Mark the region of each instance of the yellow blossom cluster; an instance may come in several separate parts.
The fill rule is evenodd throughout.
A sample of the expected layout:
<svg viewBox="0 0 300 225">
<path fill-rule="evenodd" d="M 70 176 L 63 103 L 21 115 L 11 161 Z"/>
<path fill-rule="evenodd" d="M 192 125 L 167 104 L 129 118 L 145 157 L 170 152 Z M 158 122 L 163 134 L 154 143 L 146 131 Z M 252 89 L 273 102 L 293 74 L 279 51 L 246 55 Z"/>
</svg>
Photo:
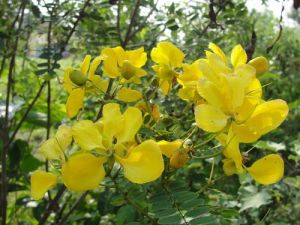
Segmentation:
<svg viewBox="0 0 300 225">
<path fill-rule="evenodd" d="M 47 191 L 59 182 L 63 183 L 69 190 L 79 192 L 97 188 L 106 176 L 106 171 L 116 166 L 123 170 L 124 177 L 132 182 L 141 184 L 153 181 L 160 177 L 165 167 L 163 155 L 169 158 L 171 167 L 180 168 L 190 159 L 189 148 L 183 147 L 184 141 L 180 139 L 171 142 L 164 140 L 157 141 L 153 138 L 142 140 L 137 136 L 147 114 L 151 116 L 154 122 L 160 120 L 160 111 L 158 105 L 144 100 L 141 92 L 132 88 L 129 84 L 142 85 L 142 78 L 148 74 L 143 68 L 147 61 L 147 55 L 142 48 L 127 51 L 120 47 L 102 49 L 100 56 L 93 59 L 89 54 L 85 57 L 79 68 L 69 68 L 65 70 L 64 79 L 64 86 L 69 95 L 66 104 L 66 113 L 69 118 L 74 118 L 80 111 L 84 111 L 84 100 L 86 96 L 92 95 L 105 97 L 109 91 L 112 80 L 117 80 L 113 97 L 115 101 L 111 100 L 103 105 L 101 117 L 95 121 L 77 119 L 71 126 L 61 125 L 54 136 L 43 143 L 38 151 L 50 162 L 55 164 L 54 169 L 49 172 L 38 170 L 31 175 L 31 192 L 34 199 L 41 199 Z M 246 53 L 240 45 L 235 46 L 231 54 L 230 65 L 224 52 L 214 44 L 209 44 L 210 51 L 206 51 L 206 58 L 199 59 L 190 64 L 183 63 L 185 54 L 170 42 L 160 42 L 151 52 L 151 58 L 155 64 L 152 68 L 156 73 L 162 93 L 167 96 L 177 82 L 180 86 L 178 96 L 194 105 L 195 121 L 199 128 L 207 132 L 215 133 L 215 137 L 224 147 L 223 153 L 225 157 L 223 167 L 225 174 L 230 175 L 247 171 L 258 183 L 265 184 L 275 183 L 283 177 L 284 165 L 283 160 L 279 155 L 271 154 L 255 162 L 249 167 L 244 166 L 244 160 L 239 148 L 239 144 L 255 142 L 263 135 L 278 127 L 284 120 L 288 113 L 288 105 L 281 99 L 266 101 L 262 100 L 262 86 L 257 78 L 269 69 L 268 61 L 263 57 L 256 58 L 248 62 Z M 135 102 L 135 106 L 127 106 L 124 111 L 119 102 Z"/>
</svg>

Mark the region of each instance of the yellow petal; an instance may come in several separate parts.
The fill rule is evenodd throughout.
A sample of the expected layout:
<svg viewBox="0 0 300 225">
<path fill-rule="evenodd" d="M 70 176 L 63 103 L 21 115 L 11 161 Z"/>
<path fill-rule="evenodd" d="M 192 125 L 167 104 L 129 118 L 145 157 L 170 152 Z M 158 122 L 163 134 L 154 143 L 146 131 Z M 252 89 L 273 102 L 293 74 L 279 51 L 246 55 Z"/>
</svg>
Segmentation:
<svg viewBox="0 0 300 225">
<path fill-rule="evenodd" d="M 147 60 L 147 55 L 144 51 L 144 48 L 142 47 L 134 50 L 126 51 L 127 57 L 128 55 L 128 60 L 136 67 L 140 67 L 144 66 Z"/>
<path fill-rule="evenodd" d="M 218 107 L 222 109 L 222 110 L 226 110 L 225 102 L 224 100 L 226 96 L 221 92 L 222 90 L 215 84 L 211 82 L 207 79 L 205 78 L 201 78 L 198 83 L 197 90 L 200 96 L 204 98 L 208 103 L 216 107 Z"/>
<path fill-rule="evenodd" d="M 153 48 L 151 52 L 151 57 L 154 62 L 158 64 L 162 64 L 171 66 L 172 67 L 181 67 L 183 59 L 185 56 L 185 54 L 173 44 L 169 42 L 161 42 L 157 44 L 157 47 Z"/>
<path fill-rule="evenodd" d="M 94 86 L 95 84 L 96 89 L 102 91 L 102 92 L 106 92 L 108 87 L 109 82 L 110 81 L 101 79 L 101 77 L 97 75 L 95 75 L 90 78 L 90 79 L 92 82 Z"/>
<path fill-rule="evenodd" d="M 69 68 L 65 70 L 64 75 L 64 87 L 67 91 L 70 94 L 72 91 L 74 87 L 74 86 L 71 80 L 70 79 L 70 73 L 73 71 L 71 70 L 73 69 Z"/>
<path fill-rule="evenodd" d="M 226 74 L 231 73 L 232 71 L 222 59 L 218 54 L 212 53 L 214 54 L 209 55 L 208 60 L 208 62 L 213 71 L 217 74 L 221 73 Z"/>
<path fill-rule="evenodd" d="M 72 134 L 75 141 L 82 149 L 87 150 L 91 150 L 98 149 L 96 150 L 104 149 L 104 147 L 102 143 L 102 137 L 97 127 L 92 121 L 88 120 L 84 120 L 77 122 L 72 128 Z"/>
<path fill-rule="evenodd" d="M 170 142 L 163 140 L 158 142 L 158 144 L 162 153 L 169 158 L 171 158 L 172 154 L 181 146 L 183 141 L 179 139 L 171 142 Z"/>
<path fill-rule="evenodd" d="M 103 137 L 107 142 L 107 143 L 111 144 L 114 136 L 123 129 L 123 118 L 121 113 L 119 104 L 113 103 L 107 103 L 109 104 L 105 104 L 103 108 L 103 116 L 101 122 L 102 120 L 103 126 Z"/>
<path fill-rule="evenodd" d="M 247 168 L 247 170 L 255 181 L 258 183 L 266 185 L 272 184 L 277 182 L 283 177 L 284 171 L 284 162 L 281 156 L 274 154 L 270 154 L 260 159 L 253 163 L 251 167 Z"/>
<path fill-rule="evenodd" d="M 172 86 L 170 82 L 167 80 L 160 80 L 159 85 L 164 95 L 167 95 L 169 92 Z"/>
<path fill-rule="evenodd" d="M 51 160 L 64 160 L 64 149 L 59 146 L 58 142 L 55 138 L 51 138 L 47 140 L 41 145 L 41 146 L 39 150 L 40 154 L 41 152 L 45 158 Z"/>
<path fill-rule="evenodd" d="M 88 76 L 90 80 L 93 76 L 94 76 L 97 69 L 103 59 L 103 57 L 99 56 L 97 57 L 91 62 L 89 71 Z"/>
<path fill-rule="evenodd" d="M 227 62 L 227 60 L 226 56 L 222 50 L 215 44 L 210 42 L 208 48 L 212 50 L 214 53 L 219 55 L 226 64 Z"/>
<path fill-rule="evenodd" d="M 160 177 L 164 169 L 164 164 L 162 154 L 159 147 L 157 143 L 152 140 L 147 140 L 131 150 L 127 158 L 122 158 L 118 156 L 115 156 L 124 169 L 124 176 L 132 182 L 136 183 L 141 184 L 153 181 Z"/>
<path fill-rule="evenodd" d="M 258 77 L 262 75 L 263 74 L 268 71 L 269 67 L 269 63 L 267 59 L 264 57 L 257 57 L 248 62 L 249 65 L 253 66 L 256 70 L 256 76 Z"/>
<path fill-rule="evenodd" d="M 231 55 L 231 64 L 235 67 L 236 67 L 241 64 L 245 64 L 247 61 L 247 55 L 244 49 L 243 49 L 241 45 L 236 45 L 233 49 Z"/>
<path fill-rule="evenodd" d="M 72 129 L 69 127 L 65 125 L 60 125 L 55 135 L 55 137 L 58 143 L 62 150 L 66 148 L 71 144 L 72 140 Z"/>
<path fill-rule="evenodd" d="M 130 142 L 134 141 L 134 139 L 135 135 L 140 128 L 143 122 L 142 115 L 141 111 L 137 108 L 133 107 L 130 107 L 124 112 L 123 117 L 122 126 L 122 130 L 114 136 L 117 138 L 118 143 Z"/>
<path fill-rule="evenodd" d="M 107 159 L 103 157 L 96 157 L 89 153 L 81 153 L 73 156 L 69 158 L 67 162 L 63 164 L 62 169 L 62 175 L 63 181 L 67 188 L 73 191 L 78 192 L 90 190 L 97 188 L 99 184 L 103 179 L 105 175 L 105 170 L 104 172 L 103 164 Z"/>
<path fill-rule="evenodd" d="M 222 130 L 227 124 L 228 116 L 227 116 L 218 108 L 210 105 L 204 104 L 202 104 L 195 107 L 195 119 L 198 126 L 199 127 L 204 130 L 208 132 L 217 132 Z"/>
<path fill-rule="evenodd" d="M 103 68 L 104 75 L 105 75 L 111 78 L 115 78 L 120 75 L 119 69 L 118 66 L 118 57 L 115 52 L 113 48 L 104 48 L 101 52 L 101 57 L 103 57 Z"/>
<path fill-rule="evenodd" d="M 204 77 L 208 79 L 210 81 L 216 84 L 218 84 L 219 80 L 219 76 L 216 74 L 208 63 L 209 62 L 207 62 L 203 60 L 199 60 L 199 68 Z"/>
<path fill-rule="evenodd" d="M 194 87 L 195 88 L 189 87 L 183 87 L 185 88 L 181 88 L 178 92 L 178 96 L 182 99 L 188 101 L 192 101 L 194 100 L 196 88 Z"/>
<path fill-rule="evenodd" d="M 199 68 L 199 60 L 197 60 L 190 65 L 188 64 L 184 64 L 182 65 L 183 69 L 183 74 L 177 78 L 178 82 L 183 85 L 187 82 L 194 81 L 198 81 L 202 76 L 202 74 Z"/>
<path fill-rule="evenodd" d="M 31 176 L 31 195 L 34 200 L 38 200 L 42 198 L 47 191 L 56 185 L 57 181 L 57 176 L 54 174 L 47 172 L 39 170 L 37 170 L 33 172 Z"/>
<path fill-rule="evenodd" d="M 73 89 L 73 90 L 70 94 L 67 101 L 66 106 L 67 116 L 70 118 L 72 118 L 77 115 L 78 111 L 83 107 L 84 91 L 84 89 L 80 88 L 75 88 L 77 89 Z"/>
<path fill-rule="evenodd" d="M 133 102 L 138 100 L 142 98 L 142 94 L 139 91 L 135 90 L 134 90 L 127 88 L 123 87 L 125 88 L 120 89 L 117 94 L 117 99 L 118 99 L 125 102 Z"/>
<path fill-rule="evenodd" d="M 81 72 L 83 75 L 87 75 L 88 74 L 88 70 L 90 65 L 91 57 L 90 55 L 86 55 L 81 65 L 80 66 Z"/>
<path fill-rule="evenodd" d="M 243 161 L 242 156 L 239 147 L 239 143 L 235 135 L 232 131 L 232 129 L 230 129 L 228 135 L 227 134 L 226 144 L 224 147 L 223 153 L 225 157 L 233 160 L 235 164 L 236 170 L 236 172 L 241 173 L 243 172 L 243 165 L 242 167 Z"/>
<path fill-rule="evenodd" d="M 223 161 L 222 159 L 223 165 L 223 169 L 224 173 L 228 176 L 230 176 L 237 173 L 237 168 L 236 170 L 235 162 L 231 159 L 224 159 Z"/>
<path fill-rule="evenodd" d="M 243 124 L 239 125 L 235 123 L 232 123 L 232 129 L 236 136 L 238 141 L 241 143 L 250 143 L 254 142 L 260 138 L 261 136 L 261 134 L 257 132 L 253 131 L 251 131 L 247 125 Z"/>
</svg>

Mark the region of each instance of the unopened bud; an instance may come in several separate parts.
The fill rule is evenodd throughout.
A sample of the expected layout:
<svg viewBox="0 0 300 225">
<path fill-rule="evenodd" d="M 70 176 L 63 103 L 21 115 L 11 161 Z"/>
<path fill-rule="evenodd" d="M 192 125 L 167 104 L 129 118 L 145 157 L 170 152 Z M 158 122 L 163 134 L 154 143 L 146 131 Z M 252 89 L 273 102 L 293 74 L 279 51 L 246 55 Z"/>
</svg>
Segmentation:
<svg viewBox="0 0 300 225">
<path fill-rule="evenodd" d="M 267 59 L 264 57 L 257 57 L 248 62 L 249 65 L 253 66 L 256 70 L 256 75 L 257 77 L 262 75 L 263 74 L 268 71 L 269 67 L 269 63 Z"/>
<path fill-rule="evenodd" d="M 179 168 L 183 167 L 188 160 L 189 160 L 189 156 L 187 152 L 186 151 L 182 151 L 178 150 L 179 151 L 174 152 L 171 157 L 170 159 L 170 163 L 171 167 L 179 169 L 177 168 Z"/>
<path fill-rule="evenodd" d="M 136 69 L 132 64 L 130 61 L 126 60 L 125 59 L 120 70 L 122 77 L 123 77 L 127 80 L 128 80 L 134 76 L 136 71 Z"/>
<path fill-rule="evenodd" d="M 79 86 L 81 86 L 85 84 L 88 78 L 86 78 L 88 77 L 84 75 L 78 70 L 74 70 L 72 71 L 71 71 L 69 76 L 71 81 L 75 84 Z"/>
</svg>

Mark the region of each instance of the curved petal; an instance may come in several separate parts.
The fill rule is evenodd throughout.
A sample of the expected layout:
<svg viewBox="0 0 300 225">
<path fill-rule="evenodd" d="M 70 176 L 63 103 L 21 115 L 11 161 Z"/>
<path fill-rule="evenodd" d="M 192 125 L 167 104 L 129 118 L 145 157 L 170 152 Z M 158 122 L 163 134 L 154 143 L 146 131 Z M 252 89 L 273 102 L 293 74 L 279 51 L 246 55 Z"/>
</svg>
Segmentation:
<svg viewBox="0 0 300 225">
<path fill-rule="evenodd" d="M 57 176 L 54 174 L 47 172 L 39 170 L 37 170 L 33 172 L 31 176 L 31 195 L 34 200 L 38 200 L 42 198 L 48 190 L 55 186 L 57 182 Z"/>
<path fill-rule="evenodd" d="M 81 153 L 73 156 L 69 158 L 67 162 L 63 164 L 62 169 L 62 175 L 63 181 L 67 188 L 73 191 L 78 192 L 90 190 L 97 188 L 99 184 L 103 179 L 105 175 L 105 170 L 104 172 L 103 164 L 107 159 L 103 157 L 96 157 L 89 153 Z"/>
<path fill-rule="evenodd" d="M 50 138 L 43 143 L 39 149 L 39 152 L 42 153 L 45 158 L 51 160 L 64 160 L 64 149 L 59 146 L 57 139 L 53 138 Z"/>
<path fill-rule="evenodd" d="M 72 129 L 69 127 L 65 125 L 60 125 L 55 135 L 55 137 L 58 143 L 62 150 L 66 148 L 71 144 L 72 140 Z"/>
<path fill-rule="evenodd" d="M 236 45 L 233 49 L 231 55 L 231 64 L 235 67 L 236 67 L 241 64 L 245 64 L 247 61 L 247 55 L 244 49 L 243 49 L 241 45 Z"/>
<path fill-rule="evenodd" d="M 257 141 L 261 136 L 261 134 L 260 133 L 251 131 L 247 125 L 243 124 L 239 125 L 235 123 L 232 123 L 232 128 L 233 132 L 236 136 L 237 140 L 241 143 L 251 143 Z"/>
<path fill-rule="evenodd" d="M 255 181 L 258 183 L 266 185 L 272 184 L 277 182 L 283 177 L 284 171 L 284 162 L 281 156 L 274 154 L 270 154 L 260 159 L 253 163 L 251 167 L 247 168 L 247 170 Z"/>
<path fill-rule="evenodd" d="M 225 53 L 215 44 L 210 42 L 208 46 L 208 48 L 212 50 L 213 52 L 213 53 L 217 54 L 221 57 L 225 64 L 227 64 L 227 59 Z"/>
<path fill-rule="evenodd" d="M 197 90 L 200 96 L 204 98 L 208 103 L 216 107 L 218 107 L 222 109 L 222 110 L 226 110 L 227 108 L 226 104 L 224 100 L 228 98 L 230 98 L 229 97 L 223 94 L 218 86 L 207 79 L 205 78 L 201 78 L 198 83 L 197 88 Z"/>
<path fill-rule="evenodd" d="M 122 158 L 116 155 L 117 161 L 123 166 L 124 170 L 124 176 L 132 182 L 136 183 L 141 184 L 153 181 L 160 177 L 164 169 L 164 164 L 162 154 L 157 143 L 152 140 L 148 140 L 133 148 L 130 152 L 127 158 Z"/>
<path fill-rule="evenodd" d="M 67 68 L 64 73 L 64 84 L 63 82 L 64 87 L 67 91 L 70 94 L 72 91 L 74 87 L 74 86 L 70 78 L 70 73 L 72 72 L 72 68 Z"/>
<path fill-rule="evenodd" d="M 123 124 L 122 119 L 123 121 L 122 115 L 120 111 L 120 107 L 119 104 L 115 103 L 107 103 L 109 104 L 105 104 L 103 108 L 103 116 L 101 120 L 101 121 L 103 125 L 103 131 L 102 133 L 103 137 L 107 142 L 110 145 L 114 136 L 123 129 Z"/>
<path fill-rule="evenodd" d="M 153 48 L 151 52 L 151 57 L 154 62 L 158 64 L 161 64 L 168 65 L 172 67 L 181 67 L 183 59 L 184 59 L 185 55 L 184 53 L 173 44 L 170 42 L 161 42 L 157 44 L 157 47 Z"/>
<path fill-rule="evenodd" d="M 219 83 L 219 77 L 213 70 L 209 64 L 204 60 L 199 60 L 199 68 L 204 77 L 208 79 L 209 81 L 214 83 L 217 84 Z"/>
<path fill-rule="evenodd" d="M 235 163 L 232 159 L 224 159 L 223 161 L 222 159 L 223 165 L 223 169 L 224 173 L 228 176 L 230 176 L 237 173 L 237 171 Z"/>
<path fill-rule="evenodd" d="M 222 130 L 227 125 L 227 121 L 229 117 L 224 114 L 219 108 L 210 105 L 204 104 L 202 104 L 195 107 L 195 119 L 198 126 L 199 127 L 204 130 L 208 132 L 217 132 Z"/>
<path fill-rule="evenodd" d="M 95 84 L 96 89 L 100 89 L 102 92 L 106 92 L 108 87 L 109 82 L 108 80 L 100 79 L 102 78 L 98 75 L 95 75 L 90 78 L 90 79 L 92 82 L 94 86 Z"/>
<path fill-rule="evenodd" d="M 182 65 L 183 69 L 183 71 L 182 75 L 177 78 L 178 82 L 183 85 L 188 82 L 193 81 L 198 81 L 202 76 L 202 74 L 199 67 L 199 59 L 191 64 L 184 64 Z"/>
<path fill-rule="evenodd" d="M 158 144 L 162 153 L 169 158 L 171 158 L 172 154 L 182 145 L 183 141 L 179 139 L 171 142 L 163 140 L 158 142 Z"/>
<path fill-rule="evenodd" d="M 91 80 L 93 76 L 94 76 L 97 69 L 103 59 L 103 57 L 101 56 L 96 57 L 90 64 L 90 67 L 88 75 L 89 80 L 90 78 Z"/>
<path fill-rule="evenodd" d="M 128 60 L 136 67 L 140 68 L 140 67 L 144 66 L 147 60 L 147 55 L 144 51 L 144 48 L 142 47 L 139 48 L 134 50 L 126 51 L 127 57 L 128 55 Z"/>
<path fill-rule="evenodd" d="M 171 84 L 168 80 L 163 80 L 161 79 L 159 83 L 159 85 L 161 89 L 163 94 L 166 95 L 168 94 L 171 89 L 172 85 Z"/>
<path fill-rule="evenodd" d="M 268 71 L 269 67 L 269 63 L 267 59 L 264 57 L 257 57 L 253 59 L 248 62 L 249 65 L 253 66 L 256 70 L 256 76 L 258 77 L 262 75 L 263 74 Z"/>
<path fill-rule="evenodd" d="M 80 69 L 82 74 L 87 76 L 88 75 L 88 71 L 90 64 L 91 59 L 91 55 L 86 55 L 83 61 L 80 66 Z"/>
<path fill-rule="evenodd" d="M 83 101 L 85 92 L 84 89 L 80 88 L 75 88 L 77 89 L 73 89 L 73 90 L 70 94 L 67 100 L 66 106 L 67 116 L 70 118 L 72 118 L 76 116 L 78 112 L 83 106 Z"/>
<path fill-rule="evenodd" d="M 135 90 L 134 90 L 127 88 L 123 87 L 125 88 L 120 89 L 117 94 L 117 99 L 118 99 L 125 102 L 134 102 L 142 98 L 142 94 L 139 91 Z"/>
<path fill-rule="evenodd" d="M 104 48 L 101 52 L 101 57 L 103 57 L 103 68 L 104 75 L 105 75 L 111 78 L 115 78 L 119 76 L 120 74 L 118 66 L 118 58 L 116 54 L 113 49 L 114 48 Z"/>
<path fill-rule="evenodd" d="M 218 54 L 213 53 L 208 56 L 208 62 L 213 71 L 217 74 L 221 73 L 226 74 L 232 73 L 232 71 L 222 59 Z"/>
<path fill-rule="evenodd" d="M 98 150 L 104 149 L 104 147 L 102 143 L 102 137 L 97 127 L 92 121 L 88 120 L 84 120 L 77 122 L 72 128 L 72 134 L 75 141 L 82 149 L 87 150 L 99 149 Z"/>
<path fill-rule="evenodd" d="M 135 134 L 137 133 L 141 126 L 143 122 L 142 112 L 137 108 L 133 107 L 129 107 L 124 113 L 123 115 L 123 119 L 122 124 L 123 122 L 122 130 L 114 136 L 117 138 L 118 143 L 130 142 L 134 141 Z"/>
</svg>

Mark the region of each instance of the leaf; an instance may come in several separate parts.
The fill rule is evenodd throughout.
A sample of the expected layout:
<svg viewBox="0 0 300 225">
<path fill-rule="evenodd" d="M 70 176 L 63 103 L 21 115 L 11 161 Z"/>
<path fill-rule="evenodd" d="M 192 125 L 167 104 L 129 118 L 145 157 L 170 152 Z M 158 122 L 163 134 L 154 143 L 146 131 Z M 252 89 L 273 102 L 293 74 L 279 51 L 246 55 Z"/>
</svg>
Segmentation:
<svg viewBox="0 0 300 225">
<path fill-rule="evenodd" d="M 241 208 L 240 211 L 241 212 L 249 208 L 258 208 L 263 205 L 269 204 L 271 199 L 271 197 L 266 191 L 262 191 L 250 196 L 243 199 L 243 203 Z"/>
<path fill-rule="evenodd" d="M 120 208 L 119 209 L 117 213 L 117 225 L 129 224 L 127 223 L 129 222 L 133 222 L 135 218 L 135 210 L 132 206 L 128 205 L 127 205 Z"/>
<path fill-rule="evenodd" d="M 44 163 L 40 161 L 31 155 L 29 155 L 31 154 L 27 155 L 23 158 L 21 163 L 20 168 L 22 172 L 27 173 L 37 169 L 40 166 L 44 164 Z"/>
</svg>

